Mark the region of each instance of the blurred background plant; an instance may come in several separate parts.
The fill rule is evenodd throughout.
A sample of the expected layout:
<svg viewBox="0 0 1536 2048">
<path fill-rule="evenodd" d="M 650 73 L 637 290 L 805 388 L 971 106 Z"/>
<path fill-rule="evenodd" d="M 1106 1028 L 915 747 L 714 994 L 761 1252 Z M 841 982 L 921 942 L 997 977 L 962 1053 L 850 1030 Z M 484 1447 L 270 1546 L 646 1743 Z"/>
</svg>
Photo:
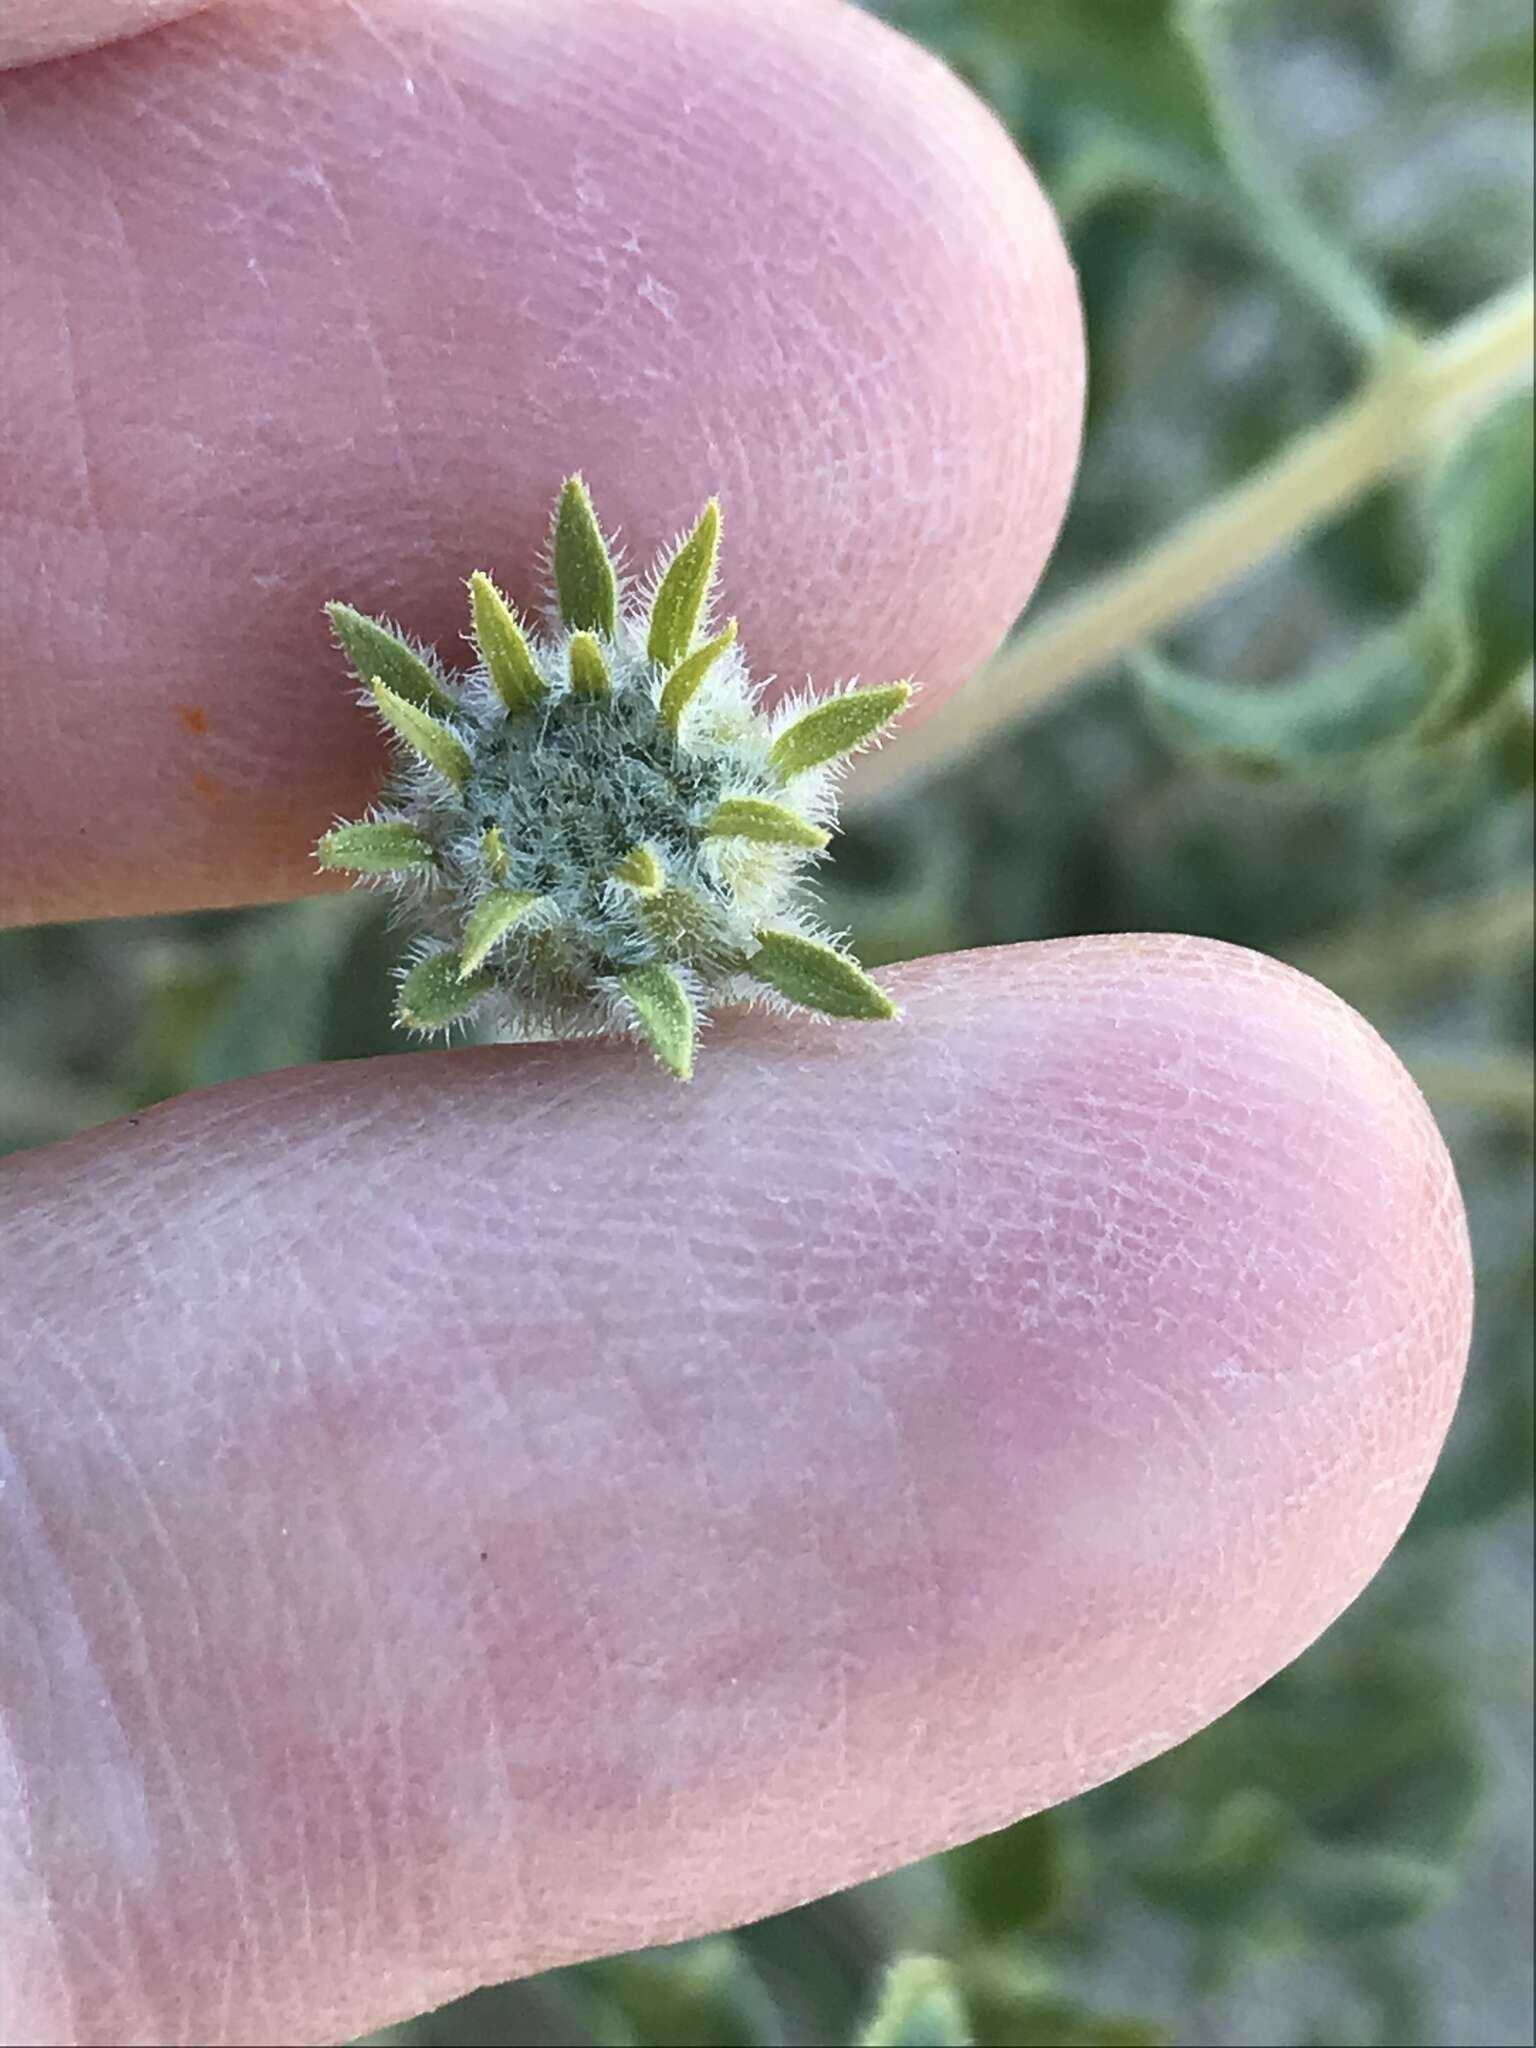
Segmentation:
<svg viewBox="0 0 1536 2048">
<path fill-rule="evenodd" d="M 943 949 L 1118 929 L 1183 929 L 1255 946 L 1313 971 L 1366 1012 L 1419 1075 L 1457 1155 L 1478 1251 L 1481 1315 L 1467 1393 L 1445 1460 L 1405 1541 L 1365 1598 L 1306 1656 L 1206 1733 L 1112 1785 L 945 1857 L 736 1933 L 491 1990 L 376 2038 L 393 2043 L 812 2044 L 858 2041 L 1008 2044 L 1528 2044 L 1531 2040 L 1532 998 L 1532 415 L 1529 385 L 1533 47 L 1527 0 L 882 0 L 873 9 L 941 53 L 993 105 L 1046 179 L 1080 264 L 1094 369 L 1086 459 L 1071 519 L 1029 625 L 949 719 L 878 757 L 830 878 L 833 908 L 872 964 Z M 0 1143 L 39 1143 L 184 1089 L 291 1063 L 396 1050 L 388 1020 L 390 937 L 375 899 L 341 898 L 235 913 L 0 935 Z"/>
</svg>

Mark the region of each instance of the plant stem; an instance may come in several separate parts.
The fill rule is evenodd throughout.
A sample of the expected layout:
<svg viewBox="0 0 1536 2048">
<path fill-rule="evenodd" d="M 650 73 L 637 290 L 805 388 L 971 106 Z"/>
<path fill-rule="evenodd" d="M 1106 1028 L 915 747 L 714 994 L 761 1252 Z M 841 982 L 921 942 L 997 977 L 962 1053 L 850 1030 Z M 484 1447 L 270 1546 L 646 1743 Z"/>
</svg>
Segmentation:
<svg viewBox="0 0 1536 2048">
<path fill-rule="evenodd" d="M 1276 553 L 1317 528 L 1397 470 L 1420 460 L 1530 376 L 1536 305 L 1529 279 L 1481 306 L 1436 341 L 1391 352 L 1363 391 L 1126 566 L 1098 578 L 1012 642 L 982 674 L 922 725 L 912 745 L 891 748 L 867 758 L 850 791 L 855 804 L 938 770 L 998 731 L 1166 629 Z"/>
</svg>

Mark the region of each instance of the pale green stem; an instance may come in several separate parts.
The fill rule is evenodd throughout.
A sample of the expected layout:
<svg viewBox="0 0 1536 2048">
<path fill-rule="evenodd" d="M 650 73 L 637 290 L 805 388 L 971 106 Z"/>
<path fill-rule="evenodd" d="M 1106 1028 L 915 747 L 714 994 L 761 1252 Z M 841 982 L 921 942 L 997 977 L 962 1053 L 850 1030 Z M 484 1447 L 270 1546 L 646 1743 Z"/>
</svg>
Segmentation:
<svg viewBox="0 0 1536 2048">
<path fill-rule="evenodd" d="M 1533 287 L 1530 279 L 1486 304 L 1434 342 L 1394 351 L 1360 393 L 1254 473 L 1195 514 L 1129 564 L 1100 577 L 1011 642 L 993 664 L 921 726 L 911 742 L 866 758 L 849 793 L 855 805 L 933 772 L 1170 627 L 1269 558 L 1321 526 L 1398 469 L 1414 464 L 1532 375 Z"/>
</svg>

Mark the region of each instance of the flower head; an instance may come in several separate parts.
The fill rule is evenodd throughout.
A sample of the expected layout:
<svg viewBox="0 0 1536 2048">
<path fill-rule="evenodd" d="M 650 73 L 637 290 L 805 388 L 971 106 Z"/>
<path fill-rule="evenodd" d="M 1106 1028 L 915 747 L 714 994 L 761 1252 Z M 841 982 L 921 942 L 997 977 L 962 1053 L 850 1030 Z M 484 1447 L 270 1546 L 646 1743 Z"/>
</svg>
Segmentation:
<svg viewBox="0 0 1536 2048">
<path fill-rule="evenodd" d="M 710 614 L 721 518 L 714 500 L 643 587 L 621 580 L 581 478 L 564 484 L 549 540 L 555 598 L 542 631 L 523 623 L 486 574 L 469 579 L 476 666 L 450 677 L 432 652 L 341 604 L 328 608 L 333 626 L 397 747 L 396 765 L 367 821 L 337 825 L 318 844 L 320 865 L 391 885 L 420 934 L 402 971 L 396 1017 L 404 1027 L 431 1034 L 471 1018 L 514 1040 L 627 1032 L 644 1040 L 677 1077 L 689 1078 L 700 1019 L 720 1005 L 765 1000 L 842 1017 L 891 1018 L 895 1008 L 840 944 L 816 926 L 802 900 L 805 872 L 829 844 L 839 767 L 894 719 L 911 694 L 905 682 L 762 710 L 729 621 L 715 631 Z"/>
</svg>

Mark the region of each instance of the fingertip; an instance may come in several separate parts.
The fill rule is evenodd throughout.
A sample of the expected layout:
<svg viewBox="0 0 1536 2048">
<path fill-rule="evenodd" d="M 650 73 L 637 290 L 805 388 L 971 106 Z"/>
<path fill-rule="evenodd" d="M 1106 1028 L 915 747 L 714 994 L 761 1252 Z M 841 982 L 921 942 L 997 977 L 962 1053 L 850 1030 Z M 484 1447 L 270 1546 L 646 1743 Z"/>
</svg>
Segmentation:
<svg viewBox="0 0 1536 2048">
<path fill-rule="evenodd" d="M 740 1017 L 711 1032 L 688 1096 L 632 1046 L 504 1048 L 357 1063 L 236 1084 L 8 1165 L 16 1322 L 37 1334 L 32 1373 L 0 1391 L 3 1438 L 29 1485 L 0 1576 L 24 1651 L 0 1665 L 23 1813 L 50 1816 L 26 1876 L 84 2038 L 251 2039 L 341 2038 L 484 1981 L 739 1922 L 894 1867 L 1085 1789 L 1192 1733 L 1294 1657 L 1352 1600 L 1394 1543 L 1439 1451 L 1466 1359 L 1471 1284 L 1464 1220 L 1446 1152 L 1402 1067 L 1363 1022 L 1318 985 L 1238 948 L 1149 936 L 1000 949 L 892 969 L 904 1021 L 886 1029 Z M 90 1654 L 45 1655 L 61 1612 Z"/>
<path fill-rule="evenodd" d="M 356 809 L 381 768 L 366 727 L 353 716 L 318 607 L 339 595 L 451 650 L 462 629 L 459 578 L 485 561 L 519 602 L 534 601 L 550 505 L 562 478 L 580 469 L 640 565 L 718 494 L 728 516 L 721 585 L 755 674 L 793 684 L 920 674 L 930 708 L 988 656 L 1031 591 L 1067 503 L 1080 426 L 1084 352 L 1072 270 L 1046 200 L 996 119 L 938 62 L 857 8 L 814 1 L 600 0 L 576 10 L 557 0 L 268 0 L 10 83 L 10 150 L 27 175 L 7 230 L 26 319 L 13 414 L 0 422 L 13 480 L 6 583 L 28 598 L 14 623 L 15 743 L 5 749 L 12 919 L 114 914 L 271 900 L 313 888 L 307 848 L 335 814 Z M 40 595 L 63 586 L 91 595 L 61 616 Z M 99 826 L 86 847 L 69 822 L 85 807 Z"/>
</svg>

